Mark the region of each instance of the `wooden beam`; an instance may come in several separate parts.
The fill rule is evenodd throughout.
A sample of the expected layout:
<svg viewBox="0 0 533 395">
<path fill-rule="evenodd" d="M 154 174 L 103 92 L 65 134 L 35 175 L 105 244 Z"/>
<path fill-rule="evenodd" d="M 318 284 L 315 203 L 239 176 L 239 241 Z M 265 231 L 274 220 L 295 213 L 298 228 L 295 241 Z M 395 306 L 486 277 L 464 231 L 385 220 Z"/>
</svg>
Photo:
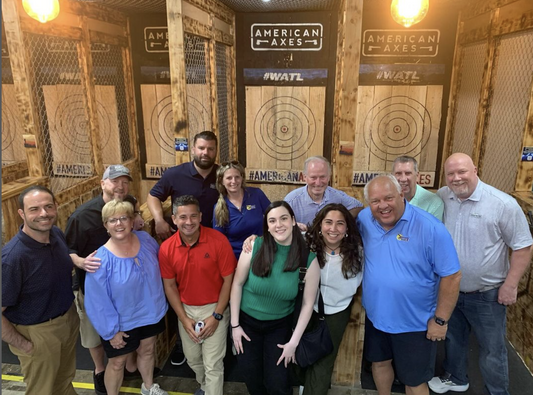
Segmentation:
<svg viewBox="0 0 533 395">
<path fill-rule="evenodd" d="M 211 125 L 212 131 L 217 135 L 219 142 L 220 140 L 220 136 L 218 114 L 218 99 L 217 80 L 216 49 L 216 43 L 213 37 L 208 41 L 208 50 L 206 56 L 206 64 L 209 64 L 210 75 L 208 76 L 209 80 L 210 93 L 211 111 Z M 218 145 L 218 156 L 220 159 L 220 143 Z"/>
<path fill-rule="evenodd" d="M 444 162 L 452 153 L 455 131 L 454 127 L 456 118 L 456 107 L 459 89 L 460 89 L 460 79 L 459 77 L 461 73 L 460 67 L 462 63 L 463 55 L 462 46 L 459 45 L 459 38 L 461 35 L 463 24 L 461 20 L 461 13 L 459 13 L 455 42 L 454 54 L 450 84 L 451 88 L 448 104 L 448 110 L 444 138 L 440 170 L 440 185 L 445 185 L 445 181 Z"/>
<path fill-rule="evenodd" d="M 61 1 L 61 11 L 102 21 L 121 26 L 125 28 L 127 24 L 127 16 L 116 10 L 95 2 L 71 1 Z"/>
<path fill-rule="evenodd" d="M 363 0 L 347 0 L 344 11 L 339 22 L 337 58 L 338 69 L 337 70 L 335 100 L 336 106 L 335 110 L 332 155 L 333 168 L 337 170 L 333 175 L 333 186 L 338 187 L 347 187 L 352 185 L 353 163 L 353 157 L 339 154 L 340 144 L 345 141 L 350 142 L 355 142 L 355 129 L 356 121 L 360 58 Z"/>
<path fill-rule="evenodd" d="M 238 133 L 236 103 L 237 103 L 236 82 L 236 69 L 235 50 L 235 46 L 228 47 L 229 54 L 226 54 L 228 73 L 227 79 L 228 95 L 228 126 L 231 126 L 229 130 L 232 134 L 231 145 L 232 158 L 238 159 Z"/>
<path fill-rule="evenodd" d="M 116 36 L 92 30 L 89 30 L 90 39 L 91 43 L 101 43 L 118 46 L 123 47 L 128 47 L 129 43 L 127 37 L 121 36 Z"/>
<path fill-rule="evenodd" d="M 485 148 L 484 135 L 489 122 L 490 110 L 490 104 L 492 93 L 491 86 L 492 74 L 495 60 L 496 44 L 494 37 L 489 36 L 487 47 L 487 52 L 482 80 L 481 92 L 475 131 L 472 157 L 474 164 L 478 169 L 478 174 L 482 177 L 482 164 Z M 494 10 L 491 14 L 491 21 L 494 21 L 498 19 L 498 10 Z"/>
<path fill-rule="evenodd" d="M 223 43 L 227 45 L 232 46 L 234 45 L 234 36 L 226 33 L 220 30 L 213 27 L 214 37 L 215 41 L 217 41 Z"/>
<path fill-rule="evenodd" d="M 518 163 L 517 176 L 515 186 L 515 191 L 520 192 L 528 192 L 531 194 L 533 187 L 533 162 L 521 161 Z M 533 85 L 532 83 L 530 95 L 528 111 L 522 145 L 524 147 L 533 147 Z"/>
<path fill-rule="evenodd" d="M 167 1 L 167 9 L 169 48 L 170 74 L 173 119 L 174 125 L 183 124 L 182 129 L 175 128 L 174 135 L 175 138 L 189 138 L 188 112 L 186 88 L 186 79 L 183 24 L 182 2 L 178 0 L 174 1 Z M 180 164 L 189 161 L 189 152 L 176 151 L 176 164 Z M 189 147 L 193 143 L 189 141 Z M 175 143 L 171 142 L 172 146 Z"/>
<path fill-rule="evenodd" d="M 25 134 L 33 135 L 37 144 L 37 148 L 26 148 L 27 159 L 28 163 L 28 172 L 31 177 L 41 177 L 46 174 L 44 163 L 44 141 L 41 130 L 34 92 L 32 78 L 33 76 L 30 70 L 31 64 L 31 59 L 28 51 L 25 46 L 23 34 L 20 22 L 16 0 L 4 0 L 2 3 L 2 16 L 6 37 L 6 41 L 9 49 L 12 72 L 16 94 L 17 104 L 20 112 Z"/>
<path fill-rule="evenodd" d="M 69 26 L 65 25 L 51 24 L 42 24 L 34 20 L 28 18 L 21 20 L 21 27 L 24 32 L 32 33 L 35 34 L 52 36 L 75 40 L 81 40 L 82 36 L 82 30 L 78 27 Z"/>
<path fill-rule="evenodd" d="M 200 22 L 187 16 L 183 16 L 183 28 L 185 32 L 209 39 L 213 37 L 212 29 L 211 27 Z"/>
<path fill-rule="evenodd" d="M 87 107 L 86 111 L 88 120 L 89 140 L 91 147 L 91 162 L 93 166 L 94 175 L 102 174 L 104 170 L 102 155 L 102 151 L 100 135 L 100 130 L 98 122 L 97 106 L 96 97 L 92 57 L 90 46 L 90 35 L 86 16 L 81 19 L 81 26 L 83 33 L 83 40 L 78 44 L 79 50 L 79 60 L 81 72 L 80 76 Z"/>
<path fill-rule="evenodd" d="M 127 31 L 127 35 L 128 45 L 122 49 L 122 54 L 125 94 L 127 106 L 127 112 L 129 129 L 128 128 L 133 158 L 138 162 L 140 157 L 139 150 L 139 140 L 135 101 L 135 92 L 133 80 L 133 72 L 131 48 L 131 38 L 129 22 L 128 20 Z M 136 182 L 141 182 L 140 177 Z"/>
<path fill-rule="evenodd" d="M 234 12 L 230 8 L 218 1 L 212 0 L 187 0 L 187 2 L 193 5 L 214 15 L 218 18 L 229 24 L 233 24 Z M 168 3 L 167 8 L 168 10 Z"/>
</svg>

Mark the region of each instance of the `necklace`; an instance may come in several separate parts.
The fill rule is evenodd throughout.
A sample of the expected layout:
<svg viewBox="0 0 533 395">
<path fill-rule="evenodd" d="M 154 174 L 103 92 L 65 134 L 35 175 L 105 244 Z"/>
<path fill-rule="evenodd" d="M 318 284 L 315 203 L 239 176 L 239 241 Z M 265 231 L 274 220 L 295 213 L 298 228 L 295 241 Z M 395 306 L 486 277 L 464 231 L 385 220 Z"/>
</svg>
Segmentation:
<svg viewBox="0 0 533 395">
<path fill-rule="evenodd" d="M 335 255 L 336 253 L 335 251 L 339 249 L 340 249 L 340 245 L 335 248 L 333 248 L 330 246 L 324 241 L 325 246 L 329 248 L 331 251 L 330 255 Z"/>
</svg>

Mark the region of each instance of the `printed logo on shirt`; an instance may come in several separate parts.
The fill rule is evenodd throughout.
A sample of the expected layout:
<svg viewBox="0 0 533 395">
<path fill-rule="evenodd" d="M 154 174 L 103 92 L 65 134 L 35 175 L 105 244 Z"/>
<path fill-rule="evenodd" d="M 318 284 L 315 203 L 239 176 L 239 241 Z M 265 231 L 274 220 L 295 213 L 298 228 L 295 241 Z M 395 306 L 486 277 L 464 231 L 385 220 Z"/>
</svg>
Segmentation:
<svg viewBox="0 0 533 395">
<path fill-rule="evenodd" d="M 212 183 L 211 185 L 210 183 L 210 188 L 212 189 L 216 189 L 216 184 Z"/>
<path fill-rule="evenodd" d="M 246 208 L 248 211 L 255 209 L 257 207 L 254 205 L 247 205 Z"/>
<path fill-rule="evenodd" d="M 401 234 L 398 234 L 396 237 L 398 241 L 402 241 L 407 242 L 409 241 L 409 237 L 406 237 Z"/>
<path fill-rule="evenodd" d="M 482 216 L 481 214 L 475 213 L 474 213 L 469 214 L 473 217 L 477 218 L 481 218 Z"/>
<path fill-rule="evenodd" d="M 206 253 L 204 257 L 205 258 L 207 259 L 211 257 L 210 256 L 209 253 Z"/>
</svg>

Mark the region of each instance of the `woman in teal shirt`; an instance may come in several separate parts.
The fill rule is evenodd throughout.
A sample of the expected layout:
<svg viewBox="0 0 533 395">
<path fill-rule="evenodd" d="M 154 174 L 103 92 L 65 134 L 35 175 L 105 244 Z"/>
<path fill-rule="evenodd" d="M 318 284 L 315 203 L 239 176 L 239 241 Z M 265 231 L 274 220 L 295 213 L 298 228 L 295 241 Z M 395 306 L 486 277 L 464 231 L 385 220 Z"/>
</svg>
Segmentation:
<svg viewBox="0 0 533 395">
<path fill-rule="evenodd" d="M 239 260 L 231 291 L 231 322 L 233 339 L 240 368 L 243 373 L 249 394 L 274 394 L 287 395 L 292 394 L 287 366 L 295 360 L 295 351 L 311 316 L 320 278 L 320 270 L 315 254 L 308 252 L 305 242 L 296 222 L 292 208 L 285 201 L 275 201 L 266 209 L 263 224 L 263 237 L 255 239 L 251 254 L 243 251 Z M 291 333 L 292 318 L 298 289 L 299 267 L 303 254 L 307 254 L 307 273 L 302 306 L 295 330 Z"/>
</svg>

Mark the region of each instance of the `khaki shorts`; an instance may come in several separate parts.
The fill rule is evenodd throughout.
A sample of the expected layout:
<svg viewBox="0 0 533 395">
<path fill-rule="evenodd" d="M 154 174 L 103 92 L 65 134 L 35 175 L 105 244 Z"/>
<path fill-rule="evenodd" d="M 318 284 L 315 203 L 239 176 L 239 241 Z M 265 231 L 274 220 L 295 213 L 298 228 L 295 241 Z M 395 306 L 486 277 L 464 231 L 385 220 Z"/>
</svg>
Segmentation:
<svg viewBox="0 0 533 395">
<path fill-rule="evenodd" d="M 101 341 L 100 337 L 94 328 L 86 313 L 84 309 L 84 295 L 81 291 L 75 291 L 75 301 L 76 307 L 80 320 L 80 337 L 81 343 L 84 348 L 94 348 L 100 345 Z"/>
</svg>

